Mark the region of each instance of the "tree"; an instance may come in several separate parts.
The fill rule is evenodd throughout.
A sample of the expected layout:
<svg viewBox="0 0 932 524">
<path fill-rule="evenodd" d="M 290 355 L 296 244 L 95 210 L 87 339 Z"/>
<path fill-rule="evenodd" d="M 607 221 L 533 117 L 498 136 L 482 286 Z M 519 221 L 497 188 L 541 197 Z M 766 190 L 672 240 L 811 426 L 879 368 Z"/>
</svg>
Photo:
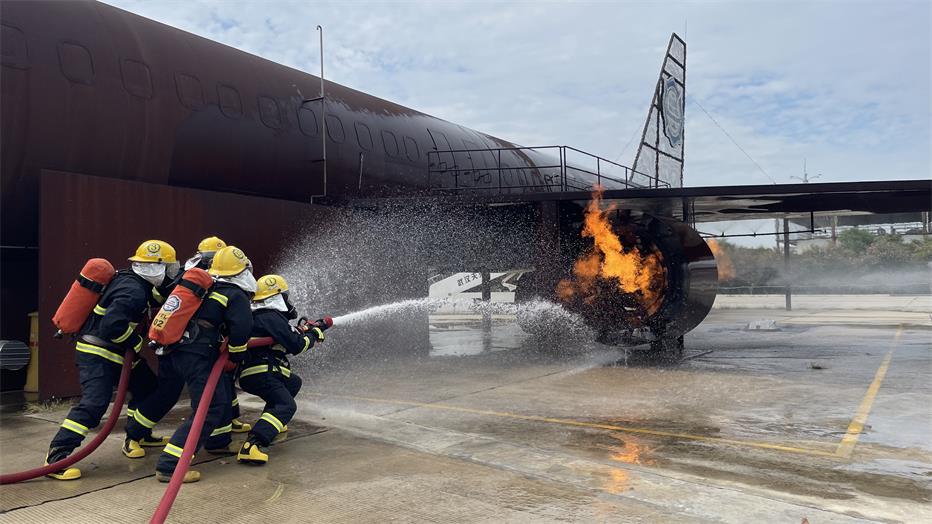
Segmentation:
<svg viewBox="0 0 932 524">
<path fill-rule="evenodd" d="M 856 229 L 849 229 L 842 232 L 838 235 L 838 240 L 845 249 L 856 255 L 864 254 L 869 246 L 875 242 L 876 237 L 867 231 Z"/>
</svg>

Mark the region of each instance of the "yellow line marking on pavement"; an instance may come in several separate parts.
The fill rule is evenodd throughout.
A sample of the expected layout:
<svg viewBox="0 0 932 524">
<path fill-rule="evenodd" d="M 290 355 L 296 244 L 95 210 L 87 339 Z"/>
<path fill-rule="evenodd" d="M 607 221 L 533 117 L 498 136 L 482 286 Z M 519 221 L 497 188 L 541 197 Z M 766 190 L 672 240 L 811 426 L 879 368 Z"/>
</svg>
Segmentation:
<svg viewBox="0 0 932 524">
<path fill-rule="evenodd" d="M 309 393 L 313 395 L 319 397 L 361 401 L 377 403 L 407 405 L 422 408 L 460 412 L 523 420 L 624 432 L 628 433 L 641 434 L 732 445 L 819 456 L 833 457 L 837 455 L 832 452 L 797 447 L 765 442 L 740 440 L 705 436 L 634 427 L 585 422 L 568 419 L 516 414 L 441 404 L 388 399 L 383 399 L 345 395 L 327 395 L 319 393 Z"/>
<path fill-rule="evenodd" d="M 889 367 L 896 345 L 885 355 L 885 356 L 863 398 L 855 415 L 848 427 L 845 435 L 842 439 L 835 452 L 835 455 L 844 458 L 850 458 L 866 423 L 874 401 Z M 901 324 L 895 335 L 894 342 L 898 341 L 902 333 L 903 328 Z"/>
<path fill-rule="evenodd" d="M 283 482 L 279 482 L 278 486 L 272 495 L 267 499 L 263 502 L 270 503 L 275 502 L 280 498 L 283 493 L 285 486 Z"/>
</svg>

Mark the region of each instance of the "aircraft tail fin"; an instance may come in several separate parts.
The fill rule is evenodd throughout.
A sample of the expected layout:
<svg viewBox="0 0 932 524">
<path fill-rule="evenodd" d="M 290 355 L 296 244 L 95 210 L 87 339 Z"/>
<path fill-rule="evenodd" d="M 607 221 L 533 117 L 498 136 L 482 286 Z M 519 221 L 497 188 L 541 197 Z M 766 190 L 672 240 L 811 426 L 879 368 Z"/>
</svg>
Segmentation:
<svg viewBox="0 0 932 524">
<path fill-rule="evenodd" d="M 684 146 L 685 132 L 684 126 L 686 73 L 686 43 L 674 32 L 670 38 L 656 86 L 635 159 L 633 181 L 648 187 L 683 187 Z"/>
</svg>

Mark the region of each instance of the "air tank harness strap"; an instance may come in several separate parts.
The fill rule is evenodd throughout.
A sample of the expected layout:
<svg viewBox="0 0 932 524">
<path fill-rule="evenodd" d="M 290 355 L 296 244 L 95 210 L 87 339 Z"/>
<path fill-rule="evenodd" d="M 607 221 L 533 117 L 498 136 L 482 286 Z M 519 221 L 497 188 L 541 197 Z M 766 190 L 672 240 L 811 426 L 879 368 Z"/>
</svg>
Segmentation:
<svg viewBox="0 0 932 524">
<path fill-rule="evenodd" d="M 79 275 L 76 280 L 80 286 L 90 290 L 97 294 L 101 294 L 106 286 L 103 284 L 98 283 L 90 279 L 79 273 Z"/>
<path fill-rule="evenodd" d="M 198 299 L 202 300 L 209 294 L 209 289 L 203 287 L 195 283 L 185 279 L 182 279 L 178 284 L 190 290 Z"/>
</svg>

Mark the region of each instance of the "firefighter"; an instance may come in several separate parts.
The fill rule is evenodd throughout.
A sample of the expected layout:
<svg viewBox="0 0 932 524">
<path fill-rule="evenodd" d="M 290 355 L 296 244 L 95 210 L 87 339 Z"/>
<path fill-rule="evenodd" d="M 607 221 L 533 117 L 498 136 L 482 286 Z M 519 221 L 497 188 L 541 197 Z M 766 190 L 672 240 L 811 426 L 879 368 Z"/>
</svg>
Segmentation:
<svg viewBox="0 0 932 524">
<path fill-rule="evenodd" d="M 150 240 L 142 243 L 130 259 L 132 268 L 118 271 L 105 290 L 93 311 L 87 318 L 77 336 L 76 357 L 82 394 L 79 404 L 70 411 L 50 445 L 45 464 L 53 463 L 70 455 L 80 444 L 91 429 L 98 425 L 110 401 L 114 386 L 118 383 L 126 349 L 132 347 L 137 353 L 130 377 L 129 388 L 132 398 L 127 409 L 130 414 L 152 394 L 157 384 L 156 378 L 148 364 L 137 356 L 143 341 L 143 336 L 133 333 L 152 304 L 154 288 L 173 278 L 179 269 L 174 248 L 161 240 Z M 168 440 L 153 436 L 150 427 L 138 435 L 139 446 L 163 446 Z M 48 475 L 58 480 L 72 480 L 82 477 L 79 468 L 71 467 Z"/>
<path fill-rule="evenodd" d="M 146 453 L 143 445 L 138 439 L 145 435 L 146 428 L 153 427 L 176 404 L 183 387 L 179 381 L 166 381 L 160 385 L 158 396 L 160 400 L 149 403 L 145 409 L 137 409 L 129 418 L 126 428 L 126 437 L 121 451 L 127 458 L 136 459 L 145 457 Z M 231 432 L 242 433 L 250 431 L 251 424 L 239 422 L 239 403 L 236 397 L 232 372 L 223 373 L 217 387 L 224 390 L 223 394 L 232 399 L 231 403 L 225 410 L 218 428 L 214 429 L 209 440 L 204 443 L 209 453 L 235 455 L 237 448 L 232 445 Z M 228 245 L 221 239 L 213 235 L 204 239 L 199 243 L 195 254 L 184 263 L 185 271 L 196 267 L 207 271 L 217 251 Z M 184 272 L 180 272 L 171 284 L 160 289 L 161 297 L 168 297 L 175 287 L 182 279 Z"/>
<path fill-rule="evenodd" d="M 235 451 L 230 448 L 231 440 L 229 433 L 245 433 L 251 429 L 251 425 L 240 421 L 241 412 L 234 384 L 234 378 L 232 373 L 224 373 L 218 386 L 226 388 L 228 396 L 232 399 L 229 413 L 224 415 L 224 421 L 230 420 L 229 424 L 223 424 L 215 430 L 210 439 L 204 444 L 208 451 L 231 454 Z M 223 240 L 216 236 L 212 236 L 203 239 L 198 245 L 196 253 L 185 264 L 185 270 L 197 267 L 207 270 L 216 252 L 227 245 Z"/>
<path fill-rule="evenodd" d="M 239 367 L 238 375 L 240 386 L 244 391 L 262 398 L 266 403 L 264 410 L 237 454 L 237 460 L 241 463 L 265 464 L 268 460 L 268 448 L 278 434 L 287 431 L 287 425 L 296 411 L 295 397 L 299 391 L 302 383 L 301 378 L 290 369 L 288 355 L 300 355 L 324 339 L 323 329 L 304 324 L 294 328 L 288 321 L 297 318 L 297 312 L 288 297 L 288 285 L 285 279 L 278 275 L 267 275 L 258 279 L 257 290 L 252 304 L 254 320 L 252 337 L 271 337 L 276 342 L 271 345 L 249 348 Z"/>
<path fill-rule="evenodd" d="M 231 438 L 229 433 L 245 433 L 251 429 L 251 425 L 240 421 L 241 414 L 234 384 L 233 373 L 224 373 L 218 386 L 226 389 L 228 396 L 232 399 L 229 413 L 224 416 L 221 427 L 216 429 L 209 441 L 205 443 L 205 447 L 208 451 L 225 454 L 235 454 L 235 449 L 231 447 Z M 194 255 L 186 261 L 183 269 L 187 270 L 196 267 L 207 270 L 216 252 L 227 246 L 226 242 L 214 235 L 201 240 Z"/>
<path fill-rule="evenodd" d="M 245 352 L 253 322 L 249 301 L 256 290 L 256 281 L 252 274 L 252 265 L 244 253 L 233 245 L 217 250 L 208 271 L 216 281 L 192 319 L 195 333 L 178 343 L 168 346 L 159 361 L 159 388 L 137 409 L 137 418 L 127 428 L 127 443 L 137 440 L 145 428 L 152 425 L 171 409 L 183 386 L 187 385 L 191 400 L 192 416 L 187 418 L 175 432 L 161 453 L 156 468 L 156 477 L 161 483 L 169 481 L 179 460 L 199 402 L 212 367 L 219 355 L 222 337 L 227 337 L 230 354 L 233 359 Z M 198 449 L 219 425 L 231 401 L 225 388 L 218 386 L 210 403 L 206 419 L 197 443 Z M 184 482 L 196 482 L 200 477 L 199 471 L 189 470 L 184 477 Z"/>
</svg>

